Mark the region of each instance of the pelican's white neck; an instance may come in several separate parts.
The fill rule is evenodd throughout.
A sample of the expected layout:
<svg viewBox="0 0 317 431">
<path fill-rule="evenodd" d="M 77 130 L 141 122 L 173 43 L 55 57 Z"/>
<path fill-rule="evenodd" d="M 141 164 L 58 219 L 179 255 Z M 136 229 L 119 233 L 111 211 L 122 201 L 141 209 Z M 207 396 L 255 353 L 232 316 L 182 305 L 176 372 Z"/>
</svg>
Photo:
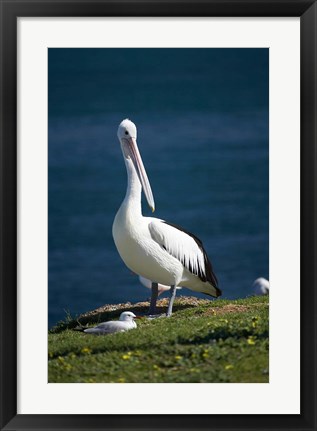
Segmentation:
<svg viewBox="0 0 317 431">
<path fill-rule="evenodd" d="M 124 158 L 127 171 L 127 185 L 126 194 L 123 202 L 122 203 L 121 208 L 130 213 L 133 214 L 134 217 L 139 215 L 142 216 L 141 197 L 142 191 L 142 187 L 136 171 L 132 162 L 131 159 Z"/>
</svg>

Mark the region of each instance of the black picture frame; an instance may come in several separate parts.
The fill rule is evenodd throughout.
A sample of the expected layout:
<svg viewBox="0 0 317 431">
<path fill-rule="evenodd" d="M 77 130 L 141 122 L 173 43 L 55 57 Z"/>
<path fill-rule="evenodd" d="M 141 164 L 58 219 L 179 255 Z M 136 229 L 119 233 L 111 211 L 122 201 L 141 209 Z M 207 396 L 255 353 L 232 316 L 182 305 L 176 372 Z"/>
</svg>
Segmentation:
<svg viewBox="0 0 317 431">
<path fill-rule="evenodd" d="M 1 22 L 1 85 L 0 89 L 1 101 L 1 195 L 0 266 L 1 342 L 0 420 L 1 430 L 107 430 L 118 429 L 122 430 L 143 429 L 164 430 L 173 429 L 192 430 L 196 429 L 229 430 L 245 429 L 252 430 L 317 430 L 316 399 L 316 353 L 317 349 L 316 326 L 316 222 L 317 190 L 316 186 L 317 124 L 317 1 L 305 0 L 197 0 L 148 1 L 124 0 L 68 0 L 64 1 L 0 0 Z M 17 182 L 17 17 L 56 17 L 127 16 L 167 16 L 262 17 L 300 17 L 301 75 L 301 204 L 301 262 L 301 322 L 301 413 L 292 415 L 59 415 L 17 415 Z"/>
</svg>

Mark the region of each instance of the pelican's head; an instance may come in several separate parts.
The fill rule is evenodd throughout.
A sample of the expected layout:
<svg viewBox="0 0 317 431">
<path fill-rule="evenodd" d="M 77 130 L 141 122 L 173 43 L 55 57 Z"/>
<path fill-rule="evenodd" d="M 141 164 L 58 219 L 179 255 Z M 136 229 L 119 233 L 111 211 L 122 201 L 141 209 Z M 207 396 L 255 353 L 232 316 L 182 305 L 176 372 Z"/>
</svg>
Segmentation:
<svg viewBox="0 0 317 431">
<path fill-rule="evenodd" d="M 139 152 L 136 139 L 137 139 L 137 129 L 134 123 L 128 119 L 124 119 L 119 125 L 117 135 L 121 145 L 122 150 L 124 157 L 127 161 L 131 160 L 132 162 L 141 184 L 148 203 L 153 213 L 155 209 L 155 205 L 153 196 L 150 184 Z"/>
<path fill-rule="evenodd" d="M 135 139 L 136 141 L 137 137 L 137 129 L 134 123 L 128 119 L 124 119 L 119 125 L 117 134 L 120 142 L 122 138 L 128 138 L 130 137 Z"/>
<path fill-rule="evenodd" d="M 138 317 L 132 312 L 128 311 L 121 313 L 119 320 L 122 321 L 132 321 L 136 318 Z"/>
</svg>

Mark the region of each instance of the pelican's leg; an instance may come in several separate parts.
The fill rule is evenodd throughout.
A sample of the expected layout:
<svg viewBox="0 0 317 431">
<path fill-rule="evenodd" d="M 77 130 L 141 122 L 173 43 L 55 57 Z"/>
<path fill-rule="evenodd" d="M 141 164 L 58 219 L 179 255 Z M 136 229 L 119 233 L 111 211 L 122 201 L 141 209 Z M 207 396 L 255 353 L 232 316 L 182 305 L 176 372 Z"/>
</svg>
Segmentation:
<svg viewBox="0 0 317 431">
<path fill-rule="evenodd" d="M 171 316 L 172 312 L 172 311 L 174 300 L 176 296 L 176 286 L 174 285 L 172 285 L 170 291 L 170 299 L 166 316 L 169 317 Z"/>
<path fill-rule="evenodd" d="M 150 315 L 154 315 L 156 312 L 156 304 L 158 296 L 158 283 L 154 282 L 152 282 L 152 286 L 151 291 L 152 291 L 151 296 L 150 306 L 149 313 Z"/>
</svg>

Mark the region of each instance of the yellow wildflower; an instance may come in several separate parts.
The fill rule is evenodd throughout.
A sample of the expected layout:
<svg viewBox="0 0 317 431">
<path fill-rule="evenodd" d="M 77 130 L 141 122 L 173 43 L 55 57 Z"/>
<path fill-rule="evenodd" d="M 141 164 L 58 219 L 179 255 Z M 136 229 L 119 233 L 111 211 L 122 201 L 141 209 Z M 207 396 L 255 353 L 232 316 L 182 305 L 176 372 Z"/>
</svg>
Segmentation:
<svg viewBox="0 0 317 431">
<path fill-rule="evenodd" d="M 127 360 L 129 360 L 131 358 L 132 354 L 132 352 L 130 351 L 128 352 L 122 356 L 122 359 Z"/>
<path fill-rule="evenodd" d="M 257 317 L 253 317 L 252 320 L 252 327 L 255 328 L 257 326 L 259 318 Z"/>
<path fill-rule="evenodd" d="M 63 368 L 68 371 L 72 370 L 74 368 L 69 364 L 67 363 L 63 365 Z"/>
<path fill-rule="evenodd" d="M 85 347 L 81 349 L 81 353 L 86 354 L 90 354 L 92 351 L 89 347 Z"/>
<path fill-rule="evenodd" d="M 208 358 L 209 356 L 209 352 L 206 348 L 203 352 L 202 357 L 204 358 Z"/>
<path fill-rule="evenodd" d="M 225 370 L 233 369 L 235 367 L 231 364 L 227 364 L 226 366 L 225 364 Z"/>
<path fill-rule="evenodd" d="M 255 344 L 255 340 L 253 336 L 249 336 L 247 340 L 247 343 L 250 345 L 254 345 Z"/>
</svg>

